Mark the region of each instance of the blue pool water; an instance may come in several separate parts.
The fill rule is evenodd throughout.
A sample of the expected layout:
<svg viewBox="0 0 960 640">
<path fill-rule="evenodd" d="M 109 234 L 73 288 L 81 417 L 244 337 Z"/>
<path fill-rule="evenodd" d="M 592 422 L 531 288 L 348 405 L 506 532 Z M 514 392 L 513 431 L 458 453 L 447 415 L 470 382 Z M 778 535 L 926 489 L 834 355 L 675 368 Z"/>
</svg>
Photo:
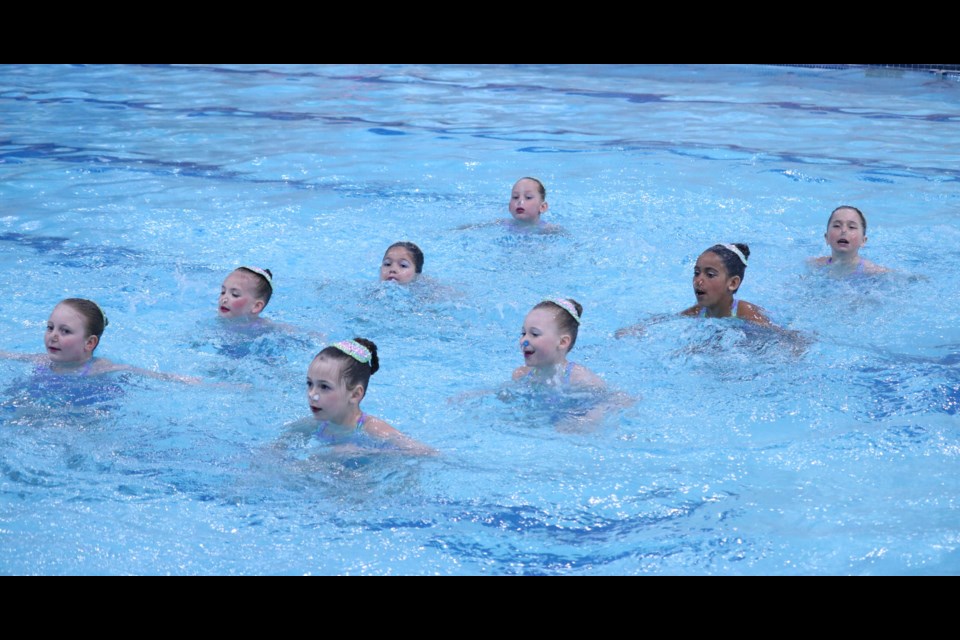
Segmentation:
<svg viewBox="0 0 960 640">
<path fill-rule="evenodd" d="M 93 297 L 112 318 L 98 355 L 132 365 L 203 377 L 219 386 L 196 388 L 123 375 L 65 389 L 33 380 L 31 364 L 0 360 L 0 574 L 952 574 L 960 572 L 960 308 L 951 275 L 960 265 L 960 83 L 924 74 L 766 67 L 440 67 L 12 66 L 0 66 L 0 332 L 0 351 L 39 352 L 48 312 L 64 296 Z M 437 458 L 351 457 L 283 445 L 283 426 L 308 415 L 303 385 L 307 365 L 324 340 L 367 336 L 379 344 L 383 369 L 373 377 L 364 409 L 441 452 Z M 540 299 L 562 292 L 584 303 L 584 325 L 572 356 L 639 401 L 586 434 L 556 428 L 555 407 L 506 384 L 521 359 L 516 343 L 523 316 Z M 616 328 L 693 305 L 690 276 L 697 254 L 715 242 L 749 242 L 753 254 L 741 294 L 808 339 L 806 350 L 764 332 L 717 320 L 669 319 L 635 338 L 613 339 Z M 807 271 L 806 258 L 822 254 L 826 218 L 837 204 L 856 204 L 869 216 L 867 258 L 897 270 L 888 277 L 838 282 Z M 303 329 L 300 333 L 237 334 L 215 322 L 215 299 L 224 276 L 236 265 L 253 263 L 273 269 L 277 290 L 265 316 Z M 548 188 L 549 219 L 568 233 L 542 237 L 479 224 L 505 217 L 510 186 L 525 174 L 540 177 Z M 376 283 L 379 261 L 388 244 L 411 239 L 425 249 L 427 282 L 408 290 Z"/>
</svg>

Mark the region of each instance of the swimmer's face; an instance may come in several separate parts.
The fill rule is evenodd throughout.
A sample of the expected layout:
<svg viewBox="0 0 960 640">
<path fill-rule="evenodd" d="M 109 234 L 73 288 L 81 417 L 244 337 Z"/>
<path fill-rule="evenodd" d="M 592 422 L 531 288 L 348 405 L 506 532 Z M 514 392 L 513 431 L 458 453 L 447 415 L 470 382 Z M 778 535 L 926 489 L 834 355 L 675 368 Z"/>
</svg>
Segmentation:
<svg viewBox="0 0 960 640">
<path fill-rule="evenodd" d="M 264 308 L 266 304 L 263 299 L 257 297 L 257 283 L 253 275 L 240 271 L 233 271 L 223 283 L 218 301 L 218 312 L 220 317 L 234 319 L 256 317 Z"/>
<path fill-rule="evenodd" d="M 87 322 L 84 316 L 68 305 L 60 304 L 53 311 L 48 320 L 45 336 L 45 345 L 48 355 L 54 363 L 82 363 L 90 358 L 99 342 L 97 336 L 88 334 Z"/>
<path fill-rule="evenodd" d="M 525 318 L 519 341 L 520 348 L 527 366 L 540 367 L 555 365 L 563 362 L 568 351 L 572 340 L 570 335 L 561 333 L 560 325 L 557 319 L 557 311 L 545 308 L 538 308 L 532 310 Z"/>
<path fill-rule="evenodd" d="M 715 253 L 707 251 L 699 257 L 694 268 L 693 287 L 698 304 L 703 307 L 710 308 L 729 301 L 740 286 L 741 277 L 737 276 L 730 277 L 721 257 Z"/>
<path fill-rule="evenodd" d="M 408 284 L 417 278 L 416 265 L 414 258 L 411 252 L 405 248 L 401 247 L 393 247 L 387 251 L 383 259 L 380 270 L 380 281 L 391 281 L 403 284 Z"/>
<path fill-rule="evenodd" d="M 358 408 L 364 392 L 362 385 L 358 385 L 351 390 L 347 388 L 342 376 L 342 361 L 331 358 L 318 358 L 310 364 L 307 375 L 307 398 L 312 413 L 317 420 L 328 421 L 335 424 L 344 425 Z"/>
<path fill-rule="evenodd" d="M 825 236 L 826 243 L 830 246 L 833 252 L 838 255 L 856 255 L 861 247 L 865 244 L 867 240 L 860 215 L 853 209 L 838 209 L 830 218 Z"/>
<path fill-rule="evenodd" d="M 540 185 L 535 181 L 528 179 L 522 179 L 515 184 L 512 190 L 509 206 L 509 210 L 514 219 L 522 222 L 533 223 L 539 222 L 541 215 L 548 210 L 548 204 L 540 193 Z"/>
</svg>

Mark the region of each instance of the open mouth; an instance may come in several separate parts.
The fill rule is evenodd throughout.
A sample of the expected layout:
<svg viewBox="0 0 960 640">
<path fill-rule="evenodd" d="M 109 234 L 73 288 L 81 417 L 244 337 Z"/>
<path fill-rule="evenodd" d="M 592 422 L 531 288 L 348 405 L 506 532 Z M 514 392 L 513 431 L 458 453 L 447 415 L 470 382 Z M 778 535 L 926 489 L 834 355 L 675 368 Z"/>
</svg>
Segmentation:
<svg viewBox="0 0 960 640">
<path fill-rule="evenodd" d="M 705 295 L 706 295 L 705 291 L 698 289 L 696 289 L 694 290 L 696 298 L 697 297 L 701 297 Z"/>
<path fill-rule="evenodd" d="M 230 309 L 223 306 L 222 305 L 219 309 L 220 313 L 225 314 L 229 313 L 230 311 Z"/>
<path fill-rule="evenodd" d="M 314 415 L 317 415 L 322 412 L 322 409 L 311 406 L 310 408 Z"/>
</svg>

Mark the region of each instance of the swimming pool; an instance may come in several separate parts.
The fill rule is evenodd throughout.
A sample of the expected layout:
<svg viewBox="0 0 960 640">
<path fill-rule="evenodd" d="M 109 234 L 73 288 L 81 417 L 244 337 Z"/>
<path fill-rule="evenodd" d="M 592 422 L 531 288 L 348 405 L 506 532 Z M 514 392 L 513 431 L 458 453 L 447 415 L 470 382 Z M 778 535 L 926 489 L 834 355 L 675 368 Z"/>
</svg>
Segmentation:
<svg viewBox="0 0 960 640">
<path fill-rule="evenodd" d="M 121 362 L 204 377 L 223 386 L 202 389 L 122 377 L 80 399 L 70 391 L 29 394 L 30 366 L 0 360 L 0 574 L 952 574 L 960 571 L 959 305 L 949 276 L 959 264 L 960 83 L 924 74 L 745 66 L 641 67 L 442 67 L 0 66 L 0 230 L 3 351 L 38 352 L 45 320 L 56 301 L 73 294 L 98 300 L 112 318 L 98 354 Z M 363 407 L 443 453 L 435 460 L 309 458 L 275 445 L 284 425 L 308 414 L 302 387 L 307 363 L 324 342 L 308 332 L 375 339 L 383 360 Z M 461 394 L 500 387 L 521 362 L 515 340 L 524 314 L 539 299 L 561 292 L 584 303 L 584 325 L 572 356 L 641 401 L 586 435 L 557 432 L 543 408 L 490 395 L 457 400 Z M 812 340 L 805 354 L 731 323 L 677 319 L 655 325 L 642 338 L 613 339 L 622 325 L 691 306 L 690 268 L 700 251 L 720 241 L 746 241 L 754 252 L 741 294 Z M 277 290 L 266 316 L 304 329 L 304 335 L 237 337 L 215 323 L 215 297 L 225 273 L 245 262 L 272 268 Z M 880 281 L 834 282 L 808 272 L 804 259 L 820 254 L 827 215 L 839 203 L 858 205 L 871 219 L 865 256 L 898 272 Z M 456 229 L 505 216 L 510 185 L 527 174 L 545 182 L 552 221 L 568 230 L 565 236 L 521 236 L 500 228 Z M 407 290 L 375 283 L 379 261 L 388 244 L 407 238 L 422 246 L 433 285 Z"/>
</svg>

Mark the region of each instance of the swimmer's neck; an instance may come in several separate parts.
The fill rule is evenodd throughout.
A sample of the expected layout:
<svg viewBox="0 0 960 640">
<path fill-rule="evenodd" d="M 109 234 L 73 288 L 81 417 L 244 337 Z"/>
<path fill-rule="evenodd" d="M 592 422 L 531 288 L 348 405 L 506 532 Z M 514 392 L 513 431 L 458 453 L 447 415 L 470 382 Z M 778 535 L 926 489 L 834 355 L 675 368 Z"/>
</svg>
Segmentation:
<svg viewBox="0 0 960 640">
<path fill-rule="evenodd" d="M 534 379 L 544 381 L 555 379 L 562 377 L 568 364 L 566 357 L 565 355 L 561 361 L 551 364 L 531 367 L 531 372 Z"/>
<path fill-rule="evenodd" d="M 713 306 L 703 306 L 702 308 L 706 309 L 706 318 L 723 318 L 732 316 L 734 298 L 732 295 L 727 299 L 722 301 L 718 304 Z"/>
<path fill-rule="evenodd" d="M 62 374 L 71 373 L 80 370 L 94 359 L 92 355 L 91 355 L 81 360 L 70 362 L 56 362 L 50 361 L 50 370 L 55 373 Z"/>
<path fill-rule="evenodd" d="M 534 219 L 529 220 L 516 218 L 511 216 L 511 221 L 515 224 L 526 227 L 533 227 L 538 226 L 541 222 L 541 217 L 539 216 Z"/>
<path fill-rule="evenodd" d="M 848 267 L 855 268 L 859 263 L 861 259 L 859 255 L 859 249 L 856 252 L 839 254 L 835 251 L 833 251 L 830 259 L 829 266 L 838 267 Z"/>
<path fill-rule="evenodd" d="M 346 414 L 342 424 L 338 421 L 322 419 L 318 418 L 324 430 L 335 435 L 340 434 L 345 435 L 355 431 L 363 413 L 358 406 Z"/>
</svg>

